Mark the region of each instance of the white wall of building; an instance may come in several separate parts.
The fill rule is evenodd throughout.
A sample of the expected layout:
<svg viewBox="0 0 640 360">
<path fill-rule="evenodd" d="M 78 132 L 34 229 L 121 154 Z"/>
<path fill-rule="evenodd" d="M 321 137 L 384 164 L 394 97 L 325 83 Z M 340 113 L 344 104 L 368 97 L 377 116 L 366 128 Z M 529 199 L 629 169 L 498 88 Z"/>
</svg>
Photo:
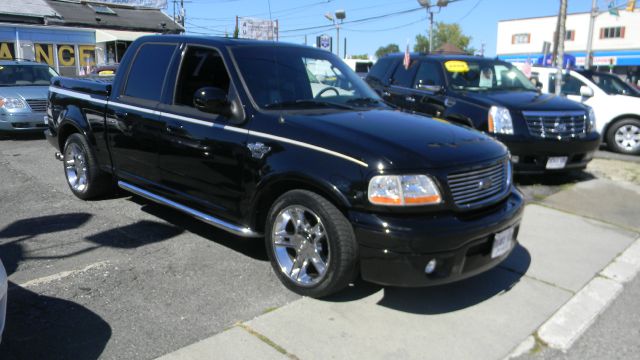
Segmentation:
<svg viewBox="0 0 640 360">
<path fill-rule="evenodd" d="M 542 54 L 543 41 L 552 42 L 557 22 L 557 16 L 523 19 L 505 20 L 498 22 L 497 47 L 497 55 L 524 54 Z M 593 39 L 593 51 L 616 50 L 640 50 L 640 9 L 632 13 L 621 9 L 618 16 L 614 16 L 605 11 L 596 17 Z M 575 30 L 575 40 L 565 41 L 565 51 L 586 51 L 590 13 L 580 13 L 567 15 L 567 30 Z M 600 39 L 600 28 L 625 26 L 624 38 Z M 525 44 L 512 44 L 512 37 L 517 34 L 530 34 L 530 42 Z"/>
</svg>

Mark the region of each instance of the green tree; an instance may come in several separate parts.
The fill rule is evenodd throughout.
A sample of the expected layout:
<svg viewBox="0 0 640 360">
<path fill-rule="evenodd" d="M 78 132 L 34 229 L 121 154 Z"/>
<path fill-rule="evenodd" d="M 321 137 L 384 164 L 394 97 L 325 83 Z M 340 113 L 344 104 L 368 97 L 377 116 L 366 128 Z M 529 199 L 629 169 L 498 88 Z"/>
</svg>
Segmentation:
<svg viewBox="0 0 640 360">
<path fill-rule="evenodd" d="M 413 47 L 414 52 L 428 52 L 429 50 L 429 41 L 427 37 L 421 34 L 417 34 L 419 35 L 416 35 L 414 49 Z"/>
<path fill-rule="evenodd" d="M 433 36 L 433 50 L 440 48 L 444 43 L 449 43 L 468 53 L 473 53 L 474 49 L 469 47 L 472 37 L 463 34 L 460 24 L 454 23 L 449 24 L 437 21 Z"/>
<path fill-rule="evenodd" d="M 361 54 L 357 55 L 352 55 L 351 58 L 354 59 L 360 59 L 367 60 L 369 59 L 368 54 Z"/>
<path fill-rule="evenodd" d="M 397 44 L 391 43 L 393 44 L 389 44 L 386 46 L 380 47 L 376 50 L 375 54 L 377 58 L 380 58 L 388 54 L 400 52 L 400 48 Z"/>
</svg>

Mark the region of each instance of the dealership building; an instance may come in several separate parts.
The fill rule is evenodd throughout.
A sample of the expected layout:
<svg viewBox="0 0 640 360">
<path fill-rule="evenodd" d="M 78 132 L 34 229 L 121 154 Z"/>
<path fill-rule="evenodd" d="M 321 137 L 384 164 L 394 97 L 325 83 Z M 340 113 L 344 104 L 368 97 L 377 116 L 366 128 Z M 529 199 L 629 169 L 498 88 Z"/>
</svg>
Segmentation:
<svg viewBox="0 0 640 360">
<path fill-rule="evenodd" d="M 2 1 L 0 12 L 0 59 L 27 59 L 46 63 L 63 75 L 71 76 L 85 73 L 97 65 L 118 63 L 131 42 L 143 35 L 163 33 L 180 33 L 185 30 L 157 7 L 141 6 L 136 5 L 163 4 L 167 1 L 149 0 L 104 0 L 100 1 L 60 0 L 28 0 L 12 1 Z"/>
<path fill-rule="evenodd" d="M 607 11 L 602 11 L 595 17 L 592 43 L 593 65 L 598 67 L 602 70 L 612 68 L 616 73 L 624 74 L 630 67 L 635 71 L 640 65 L 640 10 L 628 11 L 621 9 L 616 17 Z M 523 63 L 530 59 L 534 62 L 543 55 L 543 42 L 553 43 L 557 20 L 557 16 L 503 20 L 498 22 L 497 46 L 496 51 L 498 57 L 509 62 Z M 585 62 L 590 19 L 590 12 L 584 13 L 567 14 L 566 23 L 565 52 L 575 57 L 577 66 L 583 66 Z"/>
</svg>

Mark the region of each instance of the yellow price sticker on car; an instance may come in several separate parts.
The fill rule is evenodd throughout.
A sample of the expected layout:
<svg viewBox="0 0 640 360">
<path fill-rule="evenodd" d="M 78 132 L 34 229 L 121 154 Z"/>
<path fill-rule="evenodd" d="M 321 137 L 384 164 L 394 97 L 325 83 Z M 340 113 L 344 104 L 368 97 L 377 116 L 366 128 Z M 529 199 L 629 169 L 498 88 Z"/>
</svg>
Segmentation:
<svg viewBox="0 0 640 360">
<path fill-rule="evenodd" d="M 108 76 L 113 75 L 116 73 L 112 70 L 102 70 L 104 71 L 99 71 L 98 75 L 101 76 Z"/>
<path fill-rule="evenodd" d="M 445 67 L 448 72 L 458 73 L 461 72 L 468 72 L 469 68 L 467 62 L 458 60 L 451 60 L 444 63 Z"/>
</svg>

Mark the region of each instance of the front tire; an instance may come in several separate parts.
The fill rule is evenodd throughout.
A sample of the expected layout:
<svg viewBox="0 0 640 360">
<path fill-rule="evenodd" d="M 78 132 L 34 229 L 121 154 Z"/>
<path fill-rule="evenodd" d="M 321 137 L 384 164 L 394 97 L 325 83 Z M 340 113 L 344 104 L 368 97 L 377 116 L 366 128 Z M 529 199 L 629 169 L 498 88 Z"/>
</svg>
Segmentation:
<svg viewBox="0 0 640 360">
<path fill-rule="evenodd" d="M 616 121 L 609 129 L 607 133 L 607 146 L 613 151 L 625 154 L 637 155 L 640 154 L 640 120 L 631 118 Z"/>
<path fill-rule="evenodd" d="M 304 190 L 292 190 L 279 197 L 272 206 L 267 217 L 265 241 L 268 255 L 275 273 L 283 284 L 292 291 L 301 295 L 317 298 L 328 296 L 345 288 L 357 273 L 357 244 L 352 226 L 347 219 L 334 205 L 318 194 Z"/>
<path fill-rule="evenodd" d="M 84 200 L 92 199 L 107 194 L 112 188 L 108 174 L 99 169 L 98 163 L 85 137 L 77 132 L 69 136 L 65 142 L 63 156 L 63 161 L 66 180 L 69 187 L 75 196 Z"/>
</svg>

